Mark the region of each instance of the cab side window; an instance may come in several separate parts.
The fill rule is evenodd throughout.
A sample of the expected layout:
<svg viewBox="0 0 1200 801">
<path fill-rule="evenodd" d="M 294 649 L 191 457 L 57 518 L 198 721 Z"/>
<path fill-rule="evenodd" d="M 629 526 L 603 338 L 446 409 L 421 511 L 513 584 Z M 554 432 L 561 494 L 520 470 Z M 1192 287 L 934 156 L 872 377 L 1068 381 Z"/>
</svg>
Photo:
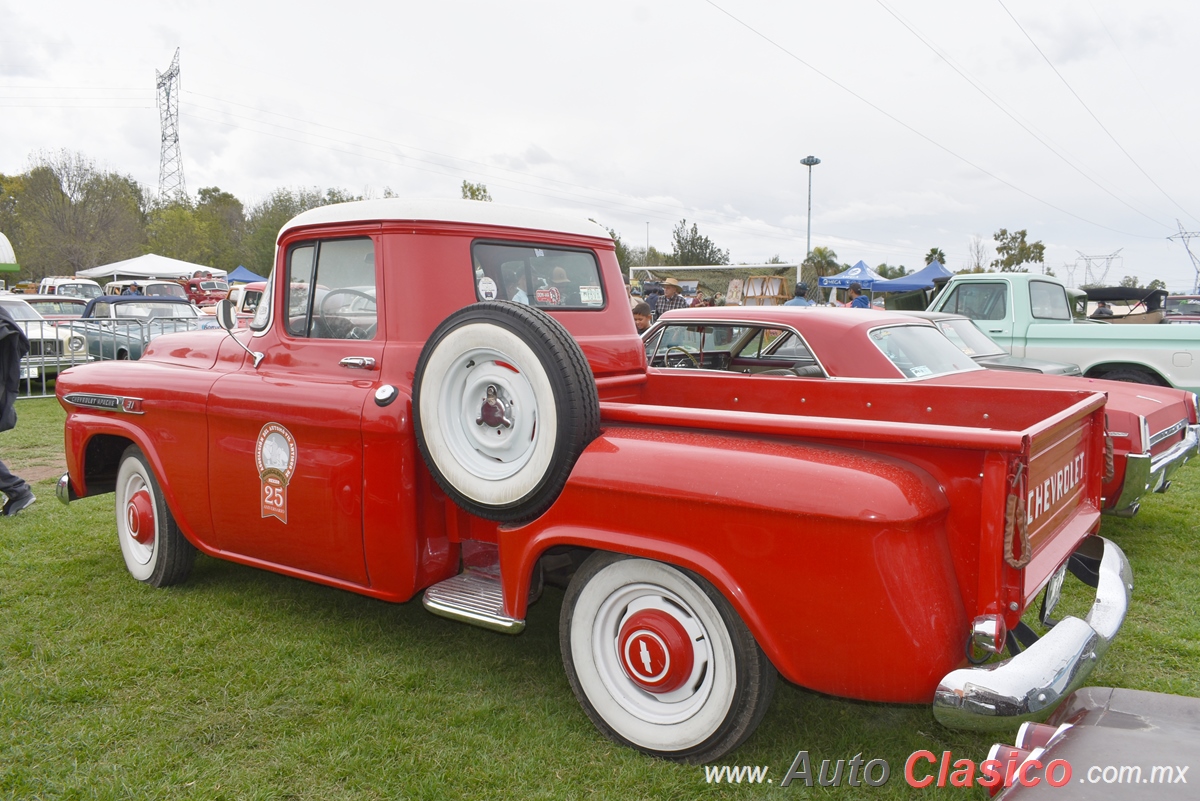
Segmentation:
<svg viewBox="0 0 1200 801">
<path fill-rule="evenodd" d="M 964 315 L 973 320 L 1002 320 L 1007 318 L 1006 298 L 1007 283 L 963 283 L 953 289 L 941 311 Z"/>
<path fill-rule="evenodd" d="M 290 336 L 325 339 L 373 339 L 377 331 L 376 278 L 374 242 L 368 238 L 353 238 L 303 243 L 291 246 L 286 259 L 288 283 L 287 290 L 286 327 Z"/>
</svg>

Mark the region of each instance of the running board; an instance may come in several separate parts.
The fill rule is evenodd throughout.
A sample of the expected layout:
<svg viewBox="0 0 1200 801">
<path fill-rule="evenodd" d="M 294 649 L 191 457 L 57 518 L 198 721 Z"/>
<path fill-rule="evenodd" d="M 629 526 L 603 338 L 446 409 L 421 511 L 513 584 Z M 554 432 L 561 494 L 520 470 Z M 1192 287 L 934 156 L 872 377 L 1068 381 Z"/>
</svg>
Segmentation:
<svg viewBox="0 0 1200 801">
<path fill-rule="evenodd" d="M 423 595 L 423 606 L 433 614 L 506 634 L 520 634 L 525 626 L 525 621 L 505 616 L 504 611 L 501 585 L 499 577 L 471 570 L 467 570 L 451 578 L 438 583 L 428 588 Z"/>
</svg>

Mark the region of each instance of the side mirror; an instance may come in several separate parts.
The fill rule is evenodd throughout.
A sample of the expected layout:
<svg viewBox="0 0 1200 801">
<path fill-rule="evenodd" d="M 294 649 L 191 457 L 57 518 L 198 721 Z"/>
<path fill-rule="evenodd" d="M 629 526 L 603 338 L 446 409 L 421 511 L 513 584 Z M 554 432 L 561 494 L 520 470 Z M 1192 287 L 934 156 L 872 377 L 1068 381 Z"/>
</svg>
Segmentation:
<svg viewBox="0 0 1200 801">
<path fill-rule="evenodd" d="M 233 305 L 227 298 L 218 302 L 216 309 L 216 316 L 218 325 L 223 329 L 227 331 L 232 331 L 236 326 L 236 320 Z"/>
<path fill-rule="evenodd" d="M 253 365 L 256 369 L 264 357 L 263 353 L 252 350 L 233 334 L 236 324 L 233 304 L 227 299 L 218 302 L 216 309 L 216 315 L 218 326 L 226 331 L 233 340 L 248 354 L 253 358 Z"/>
</svg>

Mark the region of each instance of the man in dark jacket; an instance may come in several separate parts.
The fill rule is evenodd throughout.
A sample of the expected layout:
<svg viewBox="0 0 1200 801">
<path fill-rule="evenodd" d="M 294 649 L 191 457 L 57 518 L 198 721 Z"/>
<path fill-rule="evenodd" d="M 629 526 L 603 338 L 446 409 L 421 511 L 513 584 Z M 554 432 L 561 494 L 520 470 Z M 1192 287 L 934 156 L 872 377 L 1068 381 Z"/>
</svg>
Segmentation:
<svg viewBox="0 0 1200 801">
<path fill-rule="evenodd" d="M 29 347 L 26 335 L 15 323 L 10 313 L 0 303 L 0 432 L 15 428 L 17 419 L 15 402 L 20 386 L 20 361 L 28 353 Z M 36 499 L 29 485 L 21 478 L 12 474 L 4 463 L 0 461 L 0 490 L 7 498 L 0 513 L 7 516 L 15 515 L 33 503 Z"/>
</svg>

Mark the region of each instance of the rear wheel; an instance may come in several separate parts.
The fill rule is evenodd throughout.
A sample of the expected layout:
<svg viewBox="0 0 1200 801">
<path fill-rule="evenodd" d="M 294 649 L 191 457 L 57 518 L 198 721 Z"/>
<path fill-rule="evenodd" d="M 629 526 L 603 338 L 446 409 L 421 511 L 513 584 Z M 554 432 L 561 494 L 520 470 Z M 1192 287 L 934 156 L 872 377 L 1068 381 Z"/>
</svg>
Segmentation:
<svg viewBox="0 0 1200 801">
<path fill-rule="evenodd" d="M 694 763 L 714 760 L 737 747 L 754 731 L 769 705 L 776 678 L 775 670 L 728 601 L 703 578 L 667 564 L 598 551 L 576 573 L 564 598 L 560 619 L 560 640 L 565 669 L 573 690 L 592 722 L 611 739 L 665 759 Z"/>
<path fill-rule="evenodd" d="M 158 483 L 143 452 L 132 444 L 124 452 L 121 458 L 116 485 L 116 519 L 119 543 L 128 571 L 136 579 L 157 588 L 183 582 L 191 572 L 196 553 L 195 547 L 184 538 L 166 504 Z"/>
</svg>

